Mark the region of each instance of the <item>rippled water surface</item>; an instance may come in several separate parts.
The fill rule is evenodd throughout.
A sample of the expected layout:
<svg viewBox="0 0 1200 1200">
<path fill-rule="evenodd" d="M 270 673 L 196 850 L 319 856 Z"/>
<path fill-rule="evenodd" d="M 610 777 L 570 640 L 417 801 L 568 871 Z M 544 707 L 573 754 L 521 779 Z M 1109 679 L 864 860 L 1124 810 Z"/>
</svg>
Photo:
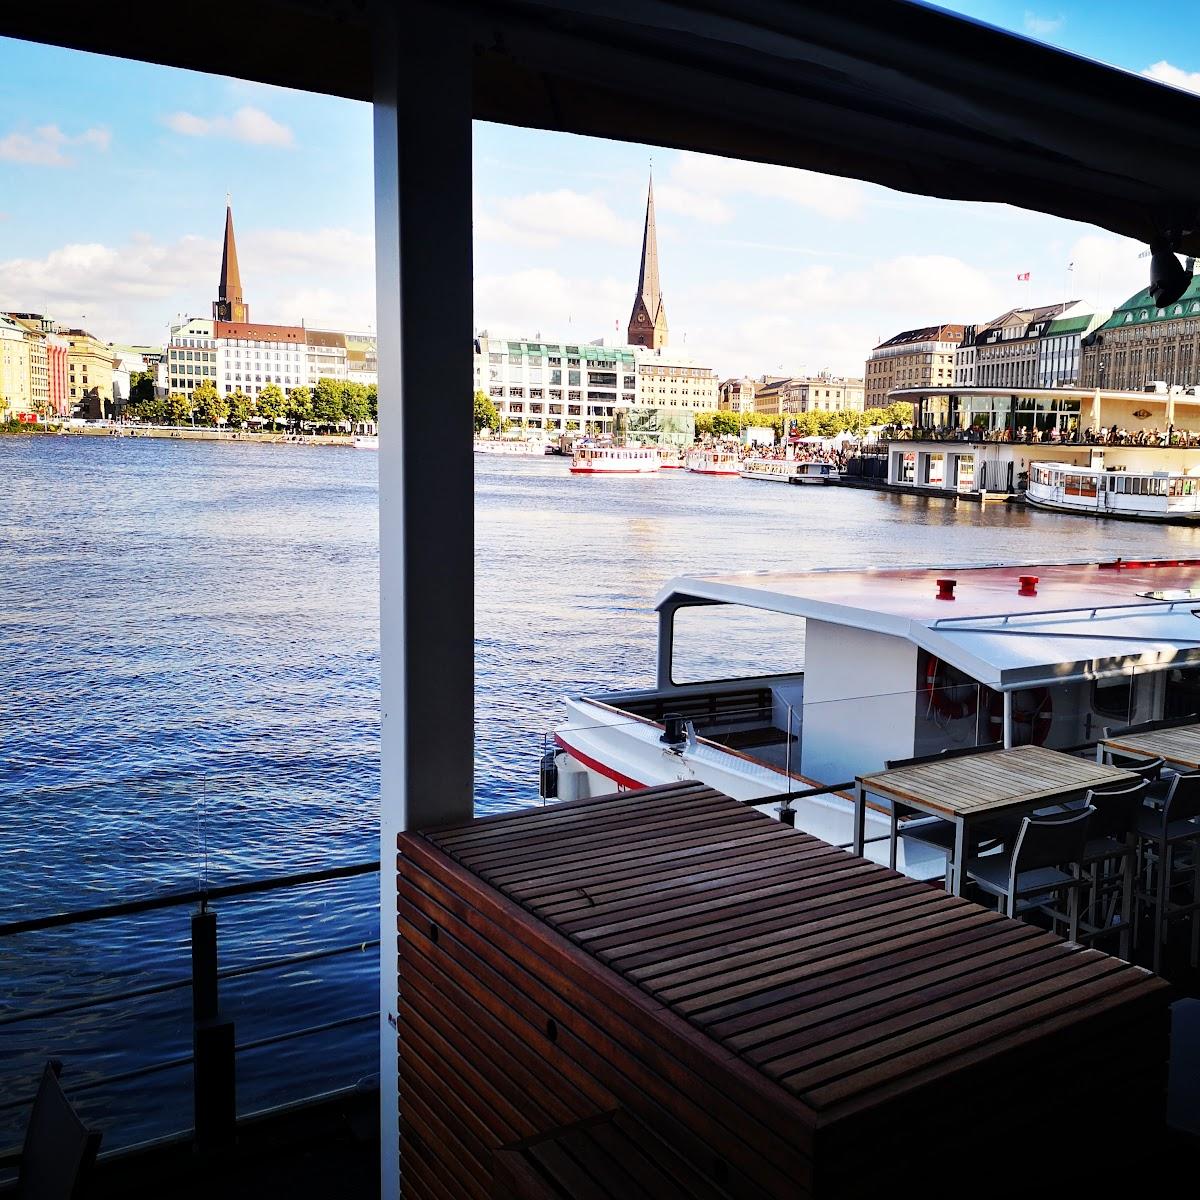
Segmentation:
<svg viewBox="0 0 1200 1200">
<path fill-rule="evenodd" d="M 337 448 L 114 439 L 0 438 L 0 921 L 182 889 L 373 858 L 377 855 L 378 693 L 376 455 Z M 1013 559 L 1200 553 L 1200 533 L 832 488 L 795 488 L 666 472 L 654 478 L 574 479 L 563 460 L 476 458 L 477 798 L 482 811 L 536 799 L 538 754 L 565 692 L 653 682 L 656 589 L 683 571 L 979 562 Z M 188 970 L 187 912 L 172 910 L 0 941 L 0 1148 L 15 1140 L 37 1064 L 50 1052 L 67 1060 L 68 1079 L 84 1084 L 190 1051 L 189 993 L 178 990 L 75 1014 L 4 1025 L 13 1012 L 171 981 Z M 360 945 L 378 937 L 374 876 L 220 904 L 222 965 L 237 966 L 310 949 Z M 221 995 L 242 1042 L 367 1013 L 376 1005 L 377 951 L 369 946 L 331 959 L 227 980 Z M 362 1023 L 239 1056 L 239 1108 L 245 1112 L 374 1072 L 372 1026 Z M 104 1084 L 78 1094 L 87 1117 L 105 1126 L 110 1147 L 190 1124 L 189 1070 L 178 1067 L 125 1086 Z M 705 652 L 717 664 L 731 647 L 715 642 Z"/>
</svg>

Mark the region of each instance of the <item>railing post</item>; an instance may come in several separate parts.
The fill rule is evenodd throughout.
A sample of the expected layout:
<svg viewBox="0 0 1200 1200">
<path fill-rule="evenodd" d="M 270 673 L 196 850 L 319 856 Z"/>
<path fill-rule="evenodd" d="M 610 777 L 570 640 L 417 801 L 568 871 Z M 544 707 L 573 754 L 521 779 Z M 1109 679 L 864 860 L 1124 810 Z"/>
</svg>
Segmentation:
<svg viewBox="0 0 1200 1200">
<path fill-rule="evenodd" d="M 194 1137 L 197 1150 L 206 1152 L 233 1144 L 236 1124 L 236 1091 L 234 1025 L 231 1020 L 222 1020 L 219 1015 L 217 937 L 216 915 L 202 900 L 200 909 L 193 913 L 191 921 L 193 1020 L 193 1065 Z"/>
</svg>

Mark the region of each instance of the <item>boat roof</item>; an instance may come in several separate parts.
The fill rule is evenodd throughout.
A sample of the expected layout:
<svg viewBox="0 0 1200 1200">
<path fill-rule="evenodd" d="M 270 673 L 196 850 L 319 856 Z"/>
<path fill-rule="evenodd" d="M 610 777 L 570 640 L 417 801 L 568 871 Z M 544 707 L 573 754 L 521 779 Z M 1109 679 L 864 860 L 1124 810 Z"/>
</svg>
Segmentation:
<svg viewBox="0 0 1200 1200">
<path fill-rule="evenodd" d="M 707 603 L 729 603 L 869 630 L 909 640 L 990 687 L 1002 690 L 1165 669 L 1172 666 L 1200 665 L 1200 558 L 1107 562 L 1017 563 L 939 568 L 885 568 L 683 576 L 671 580 L 657 596 L 656 609 Z M 955 580 L 952 600 L 938 599 L 940 579 Z M 1038 578 L 1034 594 L 1020 593 L 1022 575 Z"/>
</svg>

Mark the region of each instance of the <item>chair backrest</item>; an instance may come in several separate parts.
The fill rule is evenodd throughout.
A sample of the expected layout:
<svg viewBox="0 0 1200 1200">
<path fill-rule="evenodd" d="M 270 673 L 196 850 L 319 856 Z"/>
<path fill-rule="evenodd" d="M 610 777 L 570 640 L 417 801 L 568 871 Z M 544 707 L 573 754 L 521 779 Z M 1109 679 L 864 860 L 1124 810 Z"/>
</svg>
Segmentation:
<svg viewBox="0 0 1200 1200">
<path fill-rule="evenodd" d="M 1164 802 L 1164 824 L 1200 816 L 1200 773 L 1179 774 L 1173 781 Z"/>
<path fill-rule="evenodd" d="M 1015 844 L 1012 862 L 1012 872 L 1014 877 L 1022 872 L 1042 867 L 1058 867 L 1082 860 L 1094 808 L 1088 806 L 1059 816 L 1040 818 L 1024 818 Z"/>
<path fill-rule="evenodd" d="M 1107 761 L 1112 766 L 1131 771 L 1139 775 L 1142 779 L 1153 782 L 1158 780 L 1166 761 L 1161 757 L 1148 760 L 1129 757 L 1115 753 L 1110 753 L 1107 757 Z"/>
<path fill-rule="evenodd" d="M 24 1200 L 69 1200 L 79 1193 L 80 1181 L 91 1171 L 102 1135 L 86 1128 L 75 1112 L 58 1082 L 62 1064 L 56 1060 L 48 1060 L 33 1105 L 24 1141 L 17 1183 L 17 1196 Z"/>
<path fill-rule="evenodd" d="M 1145 796 L 1150 786 L 1149 780 L 1143 778 L 1136 784 L 1118 789 L 1088 791 L 1084 802 L 1095 810 L 1087 835 L 1092 838 L 1115 838 L 1121 841 L 1131 832 L 1144 805 Z"/>
</svg>

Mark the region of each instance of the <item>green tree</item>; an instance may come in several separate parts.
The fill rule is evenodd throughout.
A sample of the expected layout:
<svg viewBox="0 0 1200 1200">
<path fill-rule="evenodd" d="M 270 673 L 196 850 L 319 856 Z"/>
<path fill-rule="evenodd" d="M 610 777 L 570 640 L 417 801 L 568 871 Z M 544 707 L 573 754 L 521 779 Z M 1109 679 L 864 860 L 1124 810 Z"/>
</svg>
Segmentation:
<svg viewBox="0 0 1200 1200">
<path fill-rule="evenodd" d="M 378 390 L 377 385 L 369 385 L 367 390 L 368 416 L 371 421 L 378 423 Z"/>
<path fill-rule="evenodd" d="M 191 417 L 193 409 L 191 400 L 185 395 L 181 393 L 171 393 L 166 400 L 162 417 L 162 423 L 170 425 L 180 425 L 187 424 Z"/>
<path fill-rule="evenodd" d="M 228 420 L 231 425 L 237 428 L 243 428 L 255 413 L 255 406 L 253 400 L 239 388 L 228 396 Z"/>
<path fill-rule="evenodd" d="M 716 436 L 737 436 L 742 428 L 740 417 L 747 414 L 737 414 L 719 411 L 711 414 L 711 433 Z"/>
<path fill-rule="evenodd" d="M 303 423 L 312 420 L 312 399 L 310 390 L 304 386 L 298 386 L 288 390 L 285 413 L 288 420 L 298 431 Z"/>
<path fill-rule="evenodd" d="M 287 401 L 281 388 L 276 384 L 272 383 L 265 386 L 260 392 L 257 402 L 257 411 L 259 416 L 274 426 L 285 418 L 287 407 Z"/>
<path fill-rule="evenodd" d="M 474 395 L 474 428 L 477 435 L 485 428 L 498 429 L 500 425 L 500 419 L 499 414 L 493 402 L 482 390 L 475 390 Z"/>
<path fill-rule="evenodd" d="M 341 387 L 333 379 L 326 377 L 319 380 L 312 393 L 312 419 L 320 427 L 332 428 L 345 419 Z"/>
<path fill-rule="evenodd" d="M 130 406 L 139 406 L 155 400 L 155 375 L 153 371 L 131 372 L 129 402 Z"/>
<path fill-rule="evenodd" d="M 712 434 L 713 424 L 713 418 L 714 414 L 710 411 L 695 414 L 694 422 L 695 434 L 699 438 Z"/>
<path fill-rule="evenodd" d="M 365 423 L 370 417 L 367 389 L 365 385 L 355 382 L 346 382 L 342 388 L 342 409 L 345 419 L 354 424 Z"/>
<path fill-rule="evenodd" d="M 206 425 L 219 426 L 229 417 L 229 404 L 227 399 L 219 394 L 214 383 L 206 378 L 194 388 L 192 394 L 192 407 L 197 419 Z"/>
</svg>

